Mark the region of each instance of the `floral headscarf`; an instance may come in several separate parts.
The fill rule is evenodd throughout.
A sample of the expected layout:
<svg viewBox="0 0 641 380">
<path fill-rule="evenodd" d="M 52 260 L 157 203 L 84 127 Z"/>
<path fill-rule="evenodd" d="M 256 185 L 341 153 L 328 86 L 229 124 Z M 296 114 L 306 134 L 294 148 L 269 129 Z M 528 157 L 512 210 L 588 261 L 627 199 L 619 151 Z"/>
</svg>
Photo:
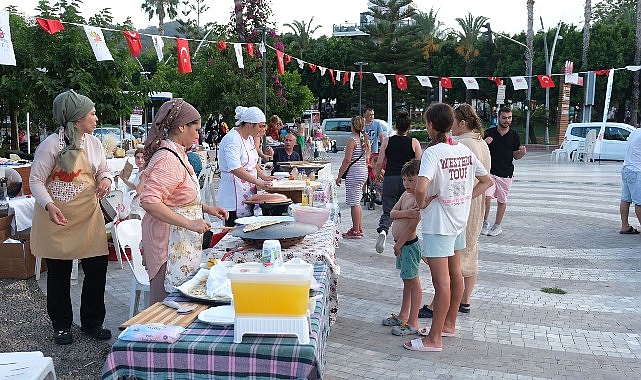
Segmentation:
<svg viewBox="0 0 641 380">
<path fill-rule="evenodd" d="M 148 134 L 147 140 L 145 142 L 145 162 L 148 163 L 151 157 L 160 146 L 160 140 L 164 138 L 165 131 L 183 126 L 195 121 L 201 119 L 199 112 L 190 104 L 181 98 L 175 98 L 164 103 L 157 112 L 154 120 L 153 125 Z"/>
</svg>

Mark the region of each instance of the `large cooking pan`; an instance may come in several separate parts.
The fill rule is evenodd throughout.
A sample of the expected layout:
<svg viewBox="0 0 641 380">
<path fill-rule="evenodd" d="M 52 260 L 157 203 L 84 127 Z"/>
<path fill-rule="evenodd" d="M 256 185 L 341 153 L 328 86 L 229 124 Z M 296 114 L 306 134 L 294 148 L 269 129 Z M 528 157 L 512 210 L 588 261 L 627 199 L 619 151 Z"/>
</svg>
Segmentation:
<svg viewBox="0 0 641 380">
<path fill-rule="evenodd" d="M 294 245 L 303 240 L 306 235 L 316 232 L 319 228 L 314 225 L 292 221 L 288 221 L 268 226 L 249 232 L 244 232 L 242 224 L 231 232 L 232 236 L 238 237 L 248 243 L 254 244 L 261 247 L 263 242 L 271 239 L 280 241 L 282 247 L 286 248 Z"/>
</svg>

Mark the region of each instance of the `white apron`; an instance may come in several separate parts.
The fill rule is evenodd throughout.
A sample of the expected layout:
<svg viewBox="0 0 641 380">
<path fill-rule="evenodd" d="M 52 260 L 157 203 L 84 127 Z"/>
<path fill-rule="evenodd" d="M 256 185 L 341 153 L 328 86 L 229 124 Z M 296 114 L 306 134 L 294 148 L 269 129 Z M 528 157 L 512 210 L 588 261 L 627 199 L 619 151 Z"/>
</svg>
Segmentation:
<svg viewBox="0 0 641 380">
<path fill-rule="evenodd" d="M 254 205 L 248 205 L 242 202 L 252 195 L 257 193 L 256 185 L 241 179 L 229 172 L 222 172 L 223 175 L 229 176 L 228 179 L 233 182 L 235 202 L 235 208 L 237 217 L 253 216 Z M 257 177 L 257 164 L 259 156 L 258 156 L 253 139 L 248 139 L 246 140 L 242 140 L 244 149 L 246 154 L 246 160 L 242 162 L 242 154 L 241 157 L 241 166 L 254 177 Z"/>
</svg>

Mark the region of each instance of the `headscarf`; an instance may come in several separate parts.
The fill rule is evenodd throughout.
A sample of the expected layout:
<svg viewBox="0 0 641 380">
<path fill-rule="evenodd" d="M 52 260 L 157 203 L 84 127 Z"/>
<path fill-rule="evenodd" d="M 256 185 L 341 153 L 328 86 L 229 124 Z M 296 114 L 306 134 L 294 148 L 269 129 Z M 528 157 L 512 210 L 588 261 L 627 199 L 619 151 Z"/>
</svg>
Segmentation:
<svg viewBox="0 0 641 380">
<path fill-rule="evenodd" d="M 146 166 L 151 157 L 159 147 L 160 141 L 164 136 L 166 131 L 188 124 L 202 118 L 199 113 L 192 105 L 180 98 L 175 98 L 164 103 L 157 112 L 151 129 L 149 130 L 147 139 L 145 142 L 145 164 Z"/>
<path fill-rule="evenodd" d="M 266 122 L 266 117 L 262 110 L 257 107 L 248 107 L 238 106 L 235 110 L 235 119 L 237 120 L 235 124 L 237 127 L 243 123 L 259 123 Z"/>
<path fill-rule="evenodd" d="M 72 172 L 75 163 L 80 153 L 82 133 L 76 127 L 75 122 L 85 116 L 94 108 L 95 104 L 88 97 L 78 94 L 72 89 L 57 95 L 53 102 L 53 115 L 58 125 L 64 128 L 64 134 L 68 141 L 68 143 L 60 152 L 56 160 L 57 164 L 66 172 Z"/>
</svg>

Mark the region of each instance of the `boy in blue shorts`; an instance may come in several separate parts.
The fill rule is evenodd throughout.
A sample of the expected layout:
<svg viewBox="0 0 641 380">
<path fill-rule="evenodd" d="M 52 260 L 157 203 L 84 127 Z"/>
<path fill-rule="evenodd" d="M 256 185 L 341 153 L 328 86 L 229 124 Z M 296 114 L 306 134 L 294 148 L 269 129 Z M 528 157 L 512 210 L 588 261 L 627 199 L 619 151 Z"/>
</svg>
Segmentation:
<svg viewBox="0 0 641 380">
<path fill-rule="evenodd" d="M 394 314 L 382 321 L 383 325 L 394 326 L 392 334 L 402 336 L 418 333 L 418 315 L 422 300 L 422 291 L 419 276 L 419 266 L 421 262 L 421 246 L 416 233 L 416 229 L 420 221 L 420 212 L 414 195 L 420 167 L 420 160 L 412 159 L 403 166 L 401 174 L 405 191 L 390 212 L 390 216 L 393 220 L 392 233 L 395 241 L 394 250 L 396 257 L 396 268 L 400 270 L 400 276 L 404 283 L 401 309 L 398 315 Z"/>
</svg>

